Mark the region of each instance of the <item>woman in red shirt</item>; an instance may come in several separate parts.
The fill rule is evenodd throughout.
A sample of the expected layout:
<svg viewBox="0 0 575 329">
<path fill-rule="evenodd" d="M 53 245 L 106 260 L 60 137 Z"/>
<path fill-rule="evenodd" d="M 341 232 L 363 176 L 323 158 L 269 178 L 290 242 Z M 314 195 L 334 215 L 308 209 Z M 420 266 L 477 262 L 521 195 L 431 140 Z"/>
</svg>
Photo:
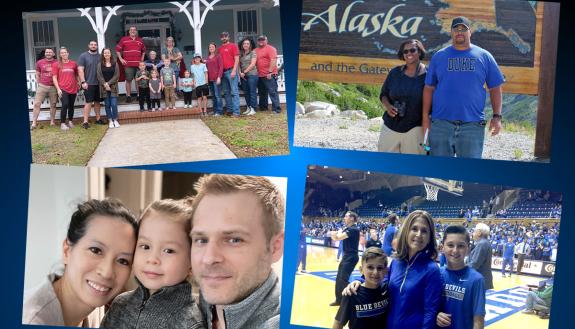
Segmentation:
<svg viewBox="0 0 575 329">
<path fill-rule="evenodd" d="M 66 47 L 60 47 L 58 62 L 54 63 L 52 68 L 54 85 L 56 88 L 62 104 L 61 113 L 61 130 L 65 131 L 73 127 L 74 105 L 79 84 L 78 67 L 75 61 L 69 59 L 69 54 Z M 66 114 L 68 117 L 68 121 L 66 125 Z"/>
<path fill-rule="evenodd" d="M 210 91 L 213 95 L 213 106 L 214 115 L 218 116 L 223 114 L 223 105 L 221 97 L 221 78 L 223 74 L 223 66 L 222 59 L 217 52 L 216 44 L 212 42 L 209 45 L 208 50 L 209 54 L 206 60 L 206 66 L 208 70 L 208 83 Z"/>
</svg>

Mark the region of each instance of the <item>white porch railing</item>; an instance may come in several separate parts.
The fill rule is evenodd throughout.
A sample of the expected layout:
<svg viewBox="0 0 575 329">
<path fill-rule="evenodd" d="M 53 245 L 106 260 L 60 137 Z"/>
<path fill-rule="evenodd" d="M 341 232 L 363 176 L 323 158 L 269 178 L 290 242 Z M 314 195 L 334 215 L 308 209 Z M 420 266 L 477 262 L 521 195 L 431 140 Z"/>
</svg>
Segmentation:
<svg viewBox="0 0 575 329">
<path fill-rule="evenodd" d="M 28 104 L 28 109 L 32 111 L 37 85 L 35 74 L 35 70 L 27 70 L 26 73 L 27 84 Z M 285 92 L 285 75 L 283 69 L 278 75 L 278 91 L 282 93 Z M 84 95 L 82 90 L 80 90 L 76 98 L 75 102 L 75 106 L 80 106 L 84 105 L 85 101 Z M 41 108 L 50 108 L 49 99 L 45 98 L 41 105 Z M 278 68 L 283 66 L 283 55 L 278 55 L 277 62 Z M 119 94 L 125 94 L 125 84 L 120 82 L 119 87 Z M 132 83 L 132 91 L 137 90 L 135 86 L 135 80 Z M 62 107 L 60 102 L 58 99 L 57 107 Z"/>
</svg>

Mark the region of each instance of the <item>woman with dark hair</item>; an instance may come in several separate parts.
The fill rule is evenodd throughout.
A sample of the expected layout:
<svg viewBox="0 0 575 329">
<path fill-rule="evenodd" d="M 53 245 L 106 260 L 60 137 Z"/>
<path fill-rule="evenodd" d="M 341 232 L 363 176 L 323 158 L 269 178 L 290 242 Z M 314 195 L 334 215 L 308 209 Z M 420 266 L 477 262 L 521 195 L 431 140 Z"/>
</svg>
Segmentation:
<svg viewBox="0 0 575 329">
<path fill-rule="evenodd" d="M 385 109 L 383 117 L 384 122 L 381 129 L 378 144 L 378 151 L 385 152 L 416 154 L 423 154 L 423 133 L 421 129 L 422 119 L 422 100 L 426 71 L 426 67 L 421 61 L 425 56 L 425 48 L 419 40 L 409 39 L 400 45 L 397 55 L 399 59 L 405 61 L 404 65 L 397 66 L 390 71 L 381 89 L 380 99 Z"/>
<path fill-rule="evenodd" d="M 61 47 L 59 53 L 58 61 L 52 64 L 52 74 L 53 82 L 61 101 L 61 130 L 65 131 L 74 127 L 73 121 L 74 111 L 74 105 L 79 86 L 78 66 L 76 62 L 69 59 L 69 53 L 66 47 Z M 66 124 L 66 118 L 68 118 L 68 122 Z"/>
<path fill-rule="evenodd" d="M 257 107 L 257 95 L 258 73 L 256 65 L 257 58 L 255 48 L 255 42 L 250 38 L 246 37 L 239 43 L 240 55 L 239 64 L 240 67 L 239 72 L 241 87 L 244 93 L 247 109 L 243 114 L 248 115 L 252 115 L 256 114 L 255 108 Z"/>
<path fill-rule="evenodd" d="M 212 108 L 215 116 L 221 116 L 223 113 L 223 103 L 222 103 L 220 87 L 221 87 L 221 78 L 223 74 L 223 64 L 221 56 L 217 52 L 217 47 L 215 43 L 211 42 L 208 47 L 208 56 L 205 63 L 208 70 L 208 85 L 213 96 Z"/>
<path fill-rule="evenodd" d="M 109 128 L 115 128 L 120 127 L 118 120 L 118 108 L 117 106 L 118 90 L 119 66 L 114 59 L 110 48 L 103 48 L 101 56 L 101 63 L 97 67 L 97 76 L 100 86 L 100 95 L 104 97 L 106 115 L 107 115 L 109 123 Z"/>
<path fill-rule="evenodd" d="M 434 260 L 437 255 L 437 246 L 435 238 L 435 225 L 430 214 L 422 210 L 415 210 L 407 216 L 398 235 L 396 253 L 390 265 L 387 277 L 390 296 L 390 302 L 387 321 L 387 328 L 426 329 L 436 329 L 436 318 L 440 306 L 443 287 L 440 271 Z M 349 291 L 358 286 L 358 280 L 348 286 Z"/>
<path fill-rule="evenodd" d="M 136 217 L 119 201 L 111 199 L 104 200 L 90 200 L 80 204 L 72 215 L 66 237 L 63 242 L 62 249 L 64 269 L 62 273 L 51 273 L 43 284 L 26 294 L 23 307 L 22 323 L 59 326 L 88 327 L 97 327 L 104 314 L 104 306 L 114 298 L 123 288 L 130 275 L 137 231 Z"/>
</svg>

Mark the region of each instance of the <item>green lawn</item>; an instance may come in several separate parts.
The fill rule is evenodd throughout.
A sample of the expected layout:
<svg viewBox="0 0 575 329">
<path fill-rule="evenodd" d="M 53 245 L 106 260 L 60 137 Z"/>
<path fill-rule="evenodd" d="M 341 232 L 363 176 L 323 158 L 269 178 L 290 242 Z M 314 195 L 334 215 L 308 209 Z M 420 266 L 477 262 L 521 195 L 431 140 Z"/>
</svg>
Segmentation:
<svg viewBox="0 0 575 329">
<path fill-rule="evenodd" d="M 203 117 L 202 119 L 215 135 L 219 137 L 234 154 L 239 158 L 252 157 L 289 154 L 288 129 L 285 107 L 281 114 L 275 114 L 270 111 L 263 112 L 259 112 L 255 115 L 248 117 L 235 118 L 222 116 L 223 117 Z"/>
<path fill-rule="evenodd" d="M 42 164 L 72 165 L 77 166 L 86 166 L 100 141 L 108 129 L 107 125 L 98 125 L 92 124 L 90 128 L 86 130 L 81 127 L 79 122 L 74 128 L 67 131 L 61 131 L 59 125 L 52 127 L 46 123 L 42 123 L 41 127 L 31 130 L 31 138 L 33 163 Z"/>
</svg>

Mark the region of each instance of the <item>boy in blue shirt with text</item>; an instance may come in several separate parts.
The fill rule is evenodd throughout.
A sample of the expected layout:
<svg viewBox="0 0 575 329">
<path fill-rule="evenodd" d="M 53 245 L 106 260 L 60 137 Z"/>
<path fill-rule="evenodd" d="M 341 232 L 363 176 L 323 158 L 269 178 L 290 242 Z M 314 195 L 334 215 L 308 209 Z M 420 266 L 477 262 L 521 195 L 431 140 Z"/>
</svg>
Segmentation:
<svg viewBox="0 0 575 329">
<path fill-rule="evenodd" d="M 436 322 L 439 327 L 457 329 L 484 329 L 485 305 L 485 299 L 484 280 L 481 274 L 466 265 L 464 260 L 469 251 L 470 236 L 465 227 L 457 225 L 452 225 L 445 229 L 443 240 L 443 248 L 447 261 L 447 266 L 440 269 L 444 287 L 443 300 L 441 310 L 438 314 Z"/>
</svg>

